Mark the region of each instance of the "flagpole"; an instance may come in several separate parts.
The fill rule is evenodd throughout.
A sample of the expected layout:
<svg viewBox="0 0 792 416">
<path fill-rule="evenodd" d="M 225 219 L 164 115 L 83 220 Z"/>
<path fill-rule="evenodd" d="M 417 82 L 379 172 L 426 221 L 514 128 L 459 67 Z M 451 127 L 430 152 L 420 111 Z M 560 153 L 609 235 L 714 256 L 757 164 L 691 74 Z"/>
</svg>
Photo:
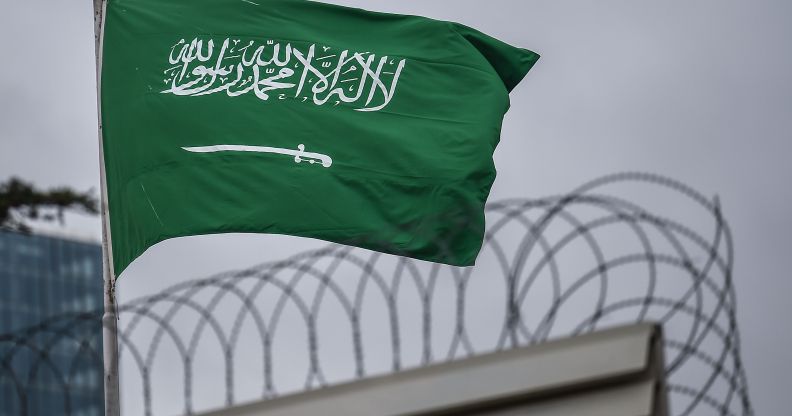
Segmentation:
<svg viewBox="0 0 792 416">
<path fill-rule="evenodd" d="M 102 45 L 104 29 L 104 19 L 106 8 L 106 0 L 93 0 L 97 91 L 98 129 L 100 164 L 101 205 L 100 209 L 102 224 L 103 277 L 104 287 L 104 313 L 102 319 L 102 329 L 104 372 L 104 404 L 106 416 L 120 416 L 119 364 L 118 355 L 117 326 L 115 283 L 116 278 L 112 261 L 111 231 L 109 221 L 108 200 L 101 116 L 101 85 Z"/>
</svg>

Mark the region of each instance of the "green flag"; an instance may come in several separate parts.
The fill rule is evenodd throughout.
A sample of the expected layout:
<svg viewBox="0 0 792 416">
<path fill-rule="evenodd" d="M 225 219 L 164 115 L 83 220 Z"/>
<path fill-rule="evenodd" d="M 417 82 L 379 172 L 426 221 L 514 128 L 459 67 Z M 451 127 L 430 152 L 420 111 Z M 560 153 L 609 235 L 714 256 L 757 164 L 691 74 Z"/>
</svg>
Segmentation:
<svg viewBox="0 0 792 416">
<path fill-rule="evenodd" d="M 104 33 L 101 78 L 101 115 L 114 266 L 117 275 L 149 247 L 165 239 L 191 235 L 234 232 L 287 234 L 319 239 L 463 267 L 473 264 L 481 247 L 485 229 L 483 209 L 496 173 L 492 158 L 509 103 L 508 95 L 537 61 L 538 54 L 506 44 L 463 25 L 419 17 L 379 13 L 300 0 L 108 0 Z"/>
</svg>

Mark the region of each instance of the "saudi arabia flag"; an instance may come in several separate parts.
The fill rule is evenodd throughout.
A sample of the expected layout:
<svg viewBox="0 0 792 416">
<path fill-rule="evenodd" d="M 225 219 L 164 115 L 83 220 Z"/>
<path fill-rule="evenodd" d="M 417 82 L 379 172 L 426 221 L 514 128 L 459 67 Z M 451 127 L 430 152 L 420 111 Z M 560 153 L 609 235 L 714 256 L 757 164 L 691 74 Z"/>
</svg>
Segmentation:
<svg viewBox="0 0 792 416">
<path fill-rule="evenodd" d="M 101 79 L 101 113 L 114 268 L 117 275 L 149 247 L 168 238 L 201 234 L 237 232 L 287 234 L 321 239 L 426 260 L 462 266 L 474 265 L 485 231 L 483 208 L 496 175 L 492 157 L 499 139 L 503 117 L 509 107 L 509 94 L 539 58 L 535 53 L 506 44 L 463 25 L 419 17 L 379 13 L 300 0 L 109 0 L 104 28 Z"/>
</svg>

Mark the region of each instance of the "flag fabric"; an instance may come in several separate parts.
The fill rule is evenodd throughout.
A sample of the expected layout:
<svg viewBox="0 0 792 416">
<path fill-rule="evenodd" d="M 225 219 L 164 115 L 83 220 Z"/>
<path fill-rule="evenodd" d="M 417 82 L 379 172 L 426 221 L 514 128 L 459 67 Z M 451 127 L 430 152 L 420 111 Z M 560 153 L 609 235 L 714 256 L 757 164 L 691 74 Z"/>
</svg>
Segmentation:
<svg viewBox="0 0 792 416">
<path fill-rule="evenodd" d="M 509 45 L 464 25 L 414 16 L 388 14 L 300 0 L 108 0 L 103 38 L 101 78 L 101 119 L 114 268 L 117 276 L 150 246 L 169 238 L 212 233 L 273 233 L 309 237 L 457 266 L 473 266 L 485 235 L 484 206 L 496 175 L 493 157 L 511 91 L 539 59 L 536 53 Z"/>
</svg>

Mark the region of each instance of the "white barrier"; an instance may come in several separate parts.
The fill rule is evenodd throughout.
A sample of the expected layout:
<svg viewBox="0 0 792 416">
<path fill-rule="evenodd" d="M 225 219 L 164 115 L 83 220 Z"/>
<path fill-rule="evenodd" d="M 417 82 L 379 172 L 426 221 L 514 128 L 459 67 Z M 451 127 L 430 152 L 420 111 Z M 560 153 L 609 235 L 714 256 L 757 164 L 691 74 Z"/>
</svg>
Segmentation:
<svg viewBox="0 0 792 416">
<path fill-rule="evenodd" d="M 319 415 L 325 416 L 434 415 L 507 416 L 529 414 L 535 416 L 667 416 L 667 399 L 664 387 L 662 337 L 660 327 L 648 324 L 639 324 L 546 343 L 541 345 L 492 354 L 413 370 L 382 377 L 373 378 L 273 400 L 269 400 L 207 414 L 203 416 L 296 416 Z"/>
</svg>

